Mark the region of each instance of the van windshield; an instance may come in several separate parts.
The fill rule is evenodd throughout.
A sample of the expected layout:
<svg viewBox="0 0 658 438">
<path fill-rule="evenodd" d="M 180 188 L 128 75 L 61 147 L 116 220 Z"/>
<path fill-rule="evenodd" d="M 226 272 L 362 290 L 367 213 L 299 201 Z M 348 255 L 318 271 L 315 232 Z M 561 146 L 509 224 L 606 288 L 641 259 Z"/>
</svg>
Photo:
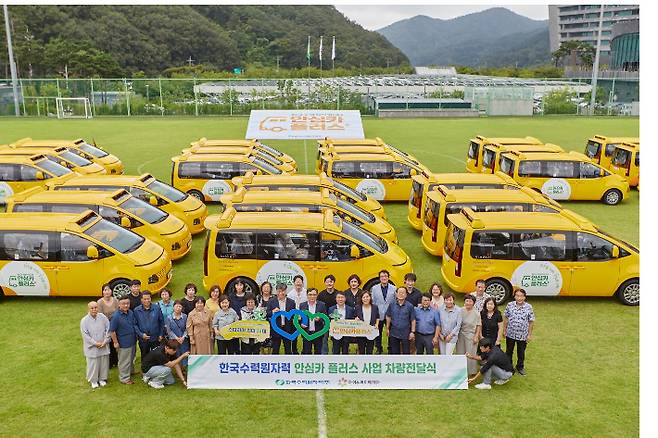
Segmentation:
<svg viewBox="0 0 658 438">
<path fill-rule="evenodd" d="M 92 164 L 92 162 L 83 157 L 75 154 L 70 151 L 66 150 L 58 154 L 58 156 L 72 163 L 77 166 L 82 167 L 87 166 Z"/>
<path fill-rule="evenodd" d="M 188 195 L 177 189 L 169 185 L 163 183 L 157 180 L 153 180 L 147 187 L 154 192 L 174 202 L 180 202 L 187 199 Z"/>
<path fill-rule="evenodd" d="M 359 219 L 363 222 L 371 223 L 375 223 L 375 218 L 373 214 L 367 212 L 356 206 L 337 197 L 333 194 L 330 194 L 330 198 L 335 202 L 340 209 L 347 211 L 350 215 Z"/>
<path fill-rule="evenodd" d="M 58 177 L 67 174 L 72 173 L 71 170 L 55 162 L 48 159 L 44 159 L 34 164 L 39 168 L 54 175 Z"/>
<path fill-rule="evenodd" d="M 458 227 L 451 222 L 450 222 L 447 230 L 444 251 L 445 255 L 449 256 L 453 261 L 460 261 L 462 256 L 465 237 L 465 230 L 463 230 Z"/>
<path fill-rule="evenodd" d="M 600 149 L 601 151 L 601 144 L 590 140 L 587 144 L 585 154 L 590 158 L 594 158 L 599 157 Z"/>
<path fill-rule="evenodd" d="M 283 163 L 284 162 L 275 157 L 263 151 L 257 150 L 255 152 L 257 156 L 271 163 L 273 163 L 277 165 L 282 165 Z"/>
<path fill-rule="evenodd" d="M 346 193 L 353 198 L 363 201 L 367 201 L 367 197 L 361 193 L 331 178 L 331 182 L 333 186 L 334 187 L 340 191 Z"/>
<path fill-rule="evenodd" d="M 117 251 L 124 254 L 132 252 L 138 249 L 144 243 L 145 239 L 137 234 L 127 230 L 106 220 L 101 220 L 96 223 L 84 231 L 84 234 L 111 247 Z"/>
<path fill-rule="evenodd" d="M 132 196 L 130 196 L 125 201 L 120 204 L 120 207 L 128 211 L 147 222 L 150 224 L 154 224 L 162 222 L 168 217 L 169 214 L 143 201 Z"/>
<path fill-rule="evenodd" d="M 488 168 L 491 169 L 494 167 L 495 157 L 495 151 L 491 150 L 492 149 L 485 148 L 483 155 L 483 166 Z"/>
<path fill-rule="evenodd" d="M 630 248 L 639 254 L 639 250 L 636 246 L 632 245 L 625 241 L 617 237 L 615 237 L 609 234 L 601 229 L 597 227 L 596 226 L 596 230 L 600 233 L 613 240 L 613 241 L 617 241 L 622 243 Z"/>
<path fill-rule="evenodd" d="M 100 149 L 85 142 L 81 143 L 77 143 L 77 147 L 83 151 L 97 158 L 102 158 L 109 155 L 108 153 Z"/>
<path fill-rule="evenodd" d="M 260 145 L 259 147 L 270 153 L 270 154 L 275 156 L 280 157 L 284 155 L 283 153 L 267 145 L 260 143 Z"/>
<path fill-rule="evenodd" d="M 478 154 L 479 146 L 479 144 L 474 142 L 470 142 L 469 148 L 468 151 L 468 157 L 471 159 L 476 159 Z"/>
<path fill-rule="evenodd" d="M 342 232 L 344 233 L 359 243 L 365 244 L 369 247 L 374 249 L 383 254 L 388 251 L 388 245 L 384 239 L 376 236 L 369 232 L 359 227 L 342 220 L 338 217 L 334 215 L 334 222 L 337 226 L 342 227 Z"/>
<path fill-rule="evenodd" d="M 500 163 L 502 172 L 508 174 L 508 175 L 513 177 L 514 173 L 514 162 L 511 158 L 507 157 L 503 154 L 503 156 Z"/>
<path fill-rule="evenodd" d="M 631 151 L 624 149 L 618 148 L 613 156 L 612 161 L 614 165 L 625 167 L 629 164 L 631 155 Z"/>
<path fill-rule="evenodd" d="M 270 174 L 274 174 L 277 175 L 282 173 L 282 171 L 264 160 L 263 159 L 258 157 L 254 157 L 252 161 L 253 163 L 262 169 Z"/>
</svg>

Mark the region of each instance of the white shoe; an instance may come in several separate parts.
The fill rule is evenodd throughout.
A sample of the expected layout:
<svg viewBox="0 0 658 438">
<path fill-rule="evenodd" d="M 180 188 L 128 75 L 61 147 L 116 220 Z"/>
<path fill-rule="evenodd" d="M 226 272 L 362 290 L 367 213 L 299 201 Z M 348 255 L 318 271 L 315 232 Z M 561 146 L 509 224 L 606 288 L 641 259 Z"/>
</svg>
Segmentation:
<svg viewBox="0 0 658 438">
<path fill-rule="evenodd" d="M 100 380 L 99 382 L 99 386 L 101 387 L 105 387 L 107 385 L 107 381 L 103 380 Z"/>
<path fill-rule="evenodd" d="M 502 385 L 506 384 L 509 380 L 510 379 L 498 379 L 500 380 L 496 380 L 494 383 L 498 385 Z"/>
<path fill-rule="evenodd" d="M 96 382 L 91 382 L 91 388 L 93 389 L 97 389 L 99 386 L 100 385 Z"/>
<path fill-rule="evenodd" d="M 150 380 L 148 376 L 146 375 L 144 375 L 142 379 L 144 383 L 149 383 L 149 379 Z"/>
<path fill-rule="evenodd" d="M 489 390 L 492 388 L 490 384 L 481 383 L 476 385 L 475 384 L 475 388 L 482 390 Z"/>
<path fill-rule="evenodd" d="M 151 387 L 155 389 L 160 389 L 164 388 L 164 386 L 163 384 L 150 381 L 149 380 L 148 385 Z"/>
</svg>

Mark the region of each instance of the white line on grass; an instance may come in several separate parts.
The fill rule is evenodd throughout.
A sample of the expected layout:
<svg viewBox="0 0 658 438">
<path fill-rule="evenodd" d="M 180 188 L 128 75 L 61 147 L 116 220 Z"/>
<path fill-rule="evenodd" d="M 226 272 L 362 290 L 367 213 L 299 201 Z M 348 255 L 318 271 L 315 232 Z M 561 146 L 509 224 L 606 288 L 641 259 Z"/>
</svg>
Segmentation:
<svg viewBox="0 0 658 438">
<path fill-rule="evenodd" d="M 155 161 L 163 157 L 157 157 L 150 160 L 148 160 L 144 162 L 137 167 L 137 173 L 140 174 L 142 173 L 142 170 L 144 166 L 150 164 Z"/>
<path fill-rule="evenodd" d="M 317 411 L 318 433 L 318 438 L 327 438 L 326 410 L 324 404 L 324 390 L 316 390 L 316 407 Z"/>
</svg>

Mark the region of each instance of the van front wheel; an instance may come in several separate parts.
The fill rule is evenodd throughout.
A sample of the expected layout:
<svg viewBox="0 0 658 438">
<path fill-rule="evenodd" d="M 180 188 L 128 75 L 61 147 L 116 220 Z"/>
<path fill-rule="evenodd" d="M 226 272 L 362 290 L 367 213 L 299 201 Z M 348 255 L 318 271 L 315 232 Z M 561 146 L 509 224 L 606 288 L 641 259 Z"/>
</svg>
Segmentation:
<svg viewBox="0 0 658 438">
<path fill-rule="evenodd" d="M 626 305 L 633 306 L 638 306 L 640 302 L 640 290 L 639 279 L 632 279 L 623 283 L 620 287 L 617 292 L 617 296 L 622 303 Z"/>
<path fill-rule="evenodd" d="M 112 291 L 112 295 L 119 300 L 122 296 L 127 296 L 130 292 L 130 281 L 126 279 L 117 279 L 110 282 L 110 287 Z"/>
<path fill-rule="evenodd" d="M 507 301 L 511 298 L 511 293 L 512 289 L 510 284 L 506 281 L 502 279 L 498 278 L 494 278 L 486 281 L 486 287 L 485 292 L 491 296 L 495 301 L 497 305 L 501 304 Z"/>
<path fill-rule="evenodd" d="M 188 194 L 194 197 L 202 202 L 206 201 L 205 200 L 204 196 L 200 191 L 196 190 L 192 190 L 188 191 Z"/>
<path fill-rule="evenodd" d="M 605 204 L 610 205 L 616 205 L 620 203 L 622 201 L 623 197 L 621 192 L 617 189 L 609 189 L 609 190 L 605 192 L 602 199 Z"/>
</svg>

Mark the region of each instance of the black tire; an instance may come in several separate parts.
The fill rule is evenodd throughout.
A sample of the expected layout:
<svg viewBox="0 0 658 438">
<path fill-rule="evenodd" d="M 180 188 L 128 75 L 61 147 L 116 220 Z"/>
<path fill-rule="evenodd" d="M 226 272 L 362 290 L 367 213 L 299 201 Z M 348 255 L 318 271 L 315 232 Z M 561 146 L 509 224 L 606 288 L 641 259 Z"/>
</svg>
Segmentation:
<svg viewBox="0 0 658 438">
<path fill-rule="evenodd" d="M 379 283 L 379 278 L 374 278 L 366 282 L 365 286 L 363 288 L 364 291 L 370 291 L 373 286 Z M 389 285 L 390 283 L 394 288 L 395 286 L 395 284 L 393 282 L 389 281 Z"/>
<path fill-rule="evenodd" d="M 616 205 L 620 203 L 623 199 L 623 196 L 620 190 L 616 189 L 608 189 L 604 194 L 601 201 L 607 205 Z"/>
<path fill-rule="evenodd" d="M 3 289 L 0 286 L 0 300 L 3 300 L 5 296 L 4 293 Z"/>
<path fill-rule="evenodd" d="M 619 288 L 616 293 L 618 299 L 624 304 L 630 306 L 638 306 L 640 303 L 640 289 L 639 278 L 629 280 L 625 281 Z"/>
<path fill-rule="evenodd" d="M 226 287 L 224 293 L 228 294 L 234 292 L 234 286 L 238 279 L 241 279 L 245 284 L 245 293 L 252 293 L 255 295 L 259 295 L 259 288 L 256 282 L 249 278 L 245 277 L 237 277 L 229 282 Z"/>
<path fill-rule="evenodd" d="M 202 202 L 205 202 L 205 198 L 203 194 L 200 191 L 196 190 L 191 190 L 187 192 L 190 196 L 192 196 L 196 198 Z"/>
<path fill-rule="evenodd" d="M 485 292 L 494 298 L 497 305 L 503 304 L 511 299 L 512 293 L 512 287 L 510 283 L 506 280 L 499 278 L 488 279 L 485 283 L 486 287 Z"/>
<path fill-rule="evenodd" d="M 116 279 L 110 282 L 110 287 L 112 290 L 112 294 L 115 298 L 119 299 L 124 296 L 130 293 L 130 281 L 126 279 Z"/>
</svg>

